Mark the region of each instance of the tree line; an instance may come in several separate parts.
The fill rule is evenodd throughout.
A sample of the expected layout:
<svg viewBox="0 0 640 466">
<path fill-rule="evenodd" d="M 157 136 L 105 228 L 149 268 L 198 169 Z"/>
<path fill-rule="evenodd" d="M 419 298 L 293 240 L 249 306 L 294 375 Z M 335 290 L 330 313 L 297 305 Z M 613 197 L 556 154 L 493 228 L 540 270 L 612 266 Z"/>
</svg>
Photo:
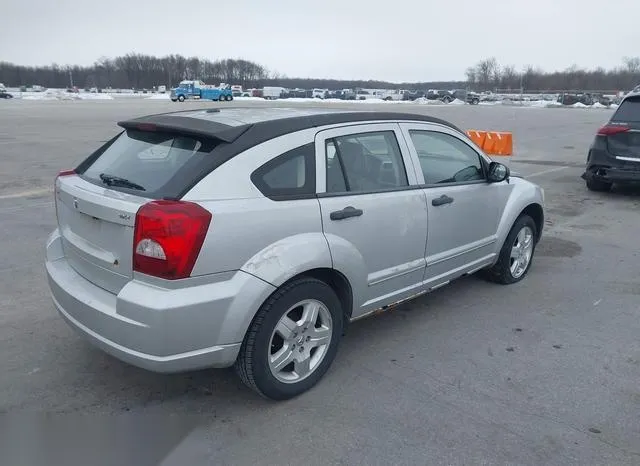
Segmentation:
<svg viewBox="0 0 640 466">
<path fill-rule="evenodd" d="M 199 79 L 211 84 L 225 83 L 241 85 L 245 87 L 281 86 L 289 88 L 326 88 L 331 89 L 358 88 L 417 89 L 449 89 L 466 88 L 477 91 L 500 90 L 548 91 L 571 90 L 629 90 L 640 83 L 640 57 L 625 57 L 621 66 L 608 70 L 601 68 L 587 70 L 572 66 L 562 71 L 546 72 L 539 68 L 528 66 L 520 70 L 511 65 L 501 66 L 495 58 L 487 58 L 466 69 L 466 81 L 444 81 L 391 83 L 378 80 L 354 80 L 291 78 L 269 70 L 262 65 L 248 60 L 227 58 L 213 61 L 196 57 L 185 57 L 181 55 L 171 55 L 160 57 L 142 54 L 131 53 L 114 58 L 101 57 L 91 66 L 65 66 L 56 64 L 36 67 L 0 62 L 0 82 L 9 87 L 40 85 L 46 88 L 65 88 L 73 85 L 80 88 L 149 89 L 162 85 L 174 86 L 183 79 Z"/>
<path fill-rule="evenodd" d="M 73 85 L 80 88 L 149 89 L 162 85 L 171 86 L 184 79 L 200 79 L 208 83 L 227 83 L 251 85 L 267 78 L 271 75 L 263 66 L 247 60 L 239 59 L 224 59 L 213 61 L 196 57 L 185 57 L 181 55 L 171 55 L 160 57 L 134 53 L 114 58 L 101 57 L 92 66 L 62 66 L 57 64 L 39 67 L 22 66 L 0 61 L 0 81 L 9 87 L 38 85 L 48 88 L 65 88 Z"/>
<path fill-rule="evenodd" d="M 575 65 L 571 66 L 563 71 L 545 72 L 538 68 L 531 66 L 526 66 L 521 70 L 517 70 L 514 65 L 501 66 L 496 59 L 492 57 L 480 61 L 474 66 L 467 68 L 466 73 L 467 82 L 470 88 L 480 91 L 499 90 L 550 91 L 574 90 L 605 91 L 629 91 L 640 83 L 640 57 L 624 57 L 622 65 L 609 70 L 600 67 L 590 70 L 582 69 Z"/>
</svg>

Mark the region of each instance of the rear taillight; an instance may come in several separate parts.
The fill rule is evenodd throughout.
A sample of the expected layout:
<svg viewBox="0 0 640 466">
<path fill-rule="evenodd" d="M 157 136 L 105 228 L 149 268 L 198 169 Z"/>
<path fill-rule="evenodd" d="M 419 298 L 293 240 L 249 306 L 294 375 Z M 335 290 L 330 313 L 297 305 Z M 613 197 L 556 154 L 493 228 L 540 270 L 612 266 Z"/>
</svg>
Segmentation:
<svg viewBox="0 0 640 466">
<path fill-rule="evenodd" d="M 69 170 L 63 170 L 58 173 L 54 181 L 54 203 L 56 214 L 56 219 L 58 216 L 58 201 L 59 193 L 57 180 L 62 177 L 70 176 L 76 174 L 75 170 L 71 169 L 67 169 Z"/>
<path fill-rule="evenodd" d="M 57 176 L 58 178 L 61 177 L 74 175 L 76 174 L 75 170 L 71 169 L 69 170 L 63 170 L 59 172 Z"/>
<path fill-rule="evenodd" d="M 610 136 L 621 133 L 628 132 L 630 128 L 625 125 L 605 125 L 598 130 L 597 134 L 603 136 Z"/>
<path fill-rule="evenodd" d="M 150 202 L 142 206 L 136 214 L 134 235 L 133 270 L 142 273 L 170 280 L 186 278 L 190 276 L 203 243 L 212 218 L 211 213 L 194 203 L 182 201 L 159 200 Z"/>
</svg>

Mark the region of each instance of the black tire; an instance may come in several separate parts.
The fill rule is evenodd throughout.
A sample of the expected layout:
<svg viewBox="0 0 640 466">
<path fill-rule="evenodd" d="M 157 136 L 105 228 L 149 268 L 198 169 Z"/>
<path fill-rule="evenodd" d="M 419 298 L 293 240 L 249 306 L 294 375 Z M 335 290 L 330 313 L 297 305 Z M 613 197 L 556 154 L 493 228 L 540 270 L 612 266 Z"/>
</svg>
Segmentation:
<svg viewBox="0 0 640 466">
<path fill-rule="evenodd" d="M 612 186 L 612 183 L 591 179 L 587 179 L 586 184 L 588 190 L 598 192 L 609 192 Z"/>
<path fill-rule="evenodd" d="M 479 100 L 474 98 L 473 100 L 472 98 L 471 104 L 473 105 L 477 105 L 479 104 Z"/>
<path fill-rule="evenodd" d="M 530 216 L 523 213 L 514 223 L 501 249 L 498 260 L 491 268 L 482 271 L 483 277 L 489 281 L 506 285 L 515 283 L 520 281 L 526 276 L 530 269 L 534 259 L 538 236 L 537 227 L 534 221 Z M 511 250 L 516 240 L 518 233 L 527 225 L 533 233 L 533 248 L 531 253 L 531 257 L 523 273 L 519 277 L 514 277 L 511 271 Z"/>
<path fill-rule="evenodd" d="M 233 100 L 233 96 L 231 95 L 226 95 L 225 98 L 226 101 L 231 101 Z"/>
<path fill-rule="evenodd" d="M 450 97 L 446 96 L 444 97 L 443 97 L 442 101 L 447 104 L 451 102 L 452 101 Z"/>
<path fill-rule="evenodd" d="M 311 278 L 302 278 L 284 285 L 271 296 L 262 306 L 254 318 L 245 337 L 235 364 L 235 370 L 244 383 L 263 397 L 274 400 L 286 400 L 299 395 L 313 387 L 323 376 L 329 368 L 335 357 L 343 331 L 343 311 L 341 303 L 333 289 L 324 282 Z M 314 299 L 323 303 L 331 315 L 332 321 L 332 329 L 331 340 L 324 358 L 319 365 L 307 378 L 295 383 L 285 383 L 278 380 L 272 373 L 268 363 L 270 352 L 271 336 L 282 315 L 297 303 L 306 299 Z"/>
<path fill-rule="evenodd" d="M 184 102 L 185 100 L 185 99 L 184 95 L 180 95 L 179 97 L 178 95 L 178 101 L 180 102 Z"/>
<path fill-rule="evenodd" d="M 173 102 L 177 102 L 177 99 L 176 98 L 172 98 L 171 101 Z"/>
</svg>

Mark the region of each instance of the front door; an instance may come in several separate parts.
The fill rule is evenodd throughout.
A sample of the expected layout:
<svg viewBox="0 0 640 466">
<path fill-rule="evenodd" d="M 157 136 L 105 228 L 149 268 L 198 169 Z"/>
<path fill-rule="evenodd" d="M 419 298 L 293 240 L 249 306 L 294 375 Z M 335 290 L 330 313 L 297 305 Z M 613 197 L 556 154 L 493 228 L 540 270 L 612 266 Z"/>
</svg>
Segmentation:
<svg viewBox="0 0 640 466">
<path fill-rule="evenodd" d="M 480 153 L 456 131 L 439 125 L 402 123 L 403 132 L 412 153 L 419 164 L 418 178 L 422 178 L 428 213 L 428 235 L 425 259 L 426 263 L 425 280 L 427 286 L 435 286 L 463 273 L 480 268 L 492 262 L 497 252 L 497 231 L 502 209 L 506 183 L 489 184 L 486 180 L 486 166 Z"/>
<path fill-rule="evenodd" d="M 424 191 L 419 187 L 406 144 L 396 123 L 357 125 L 319 132 L 316 138 L 316 149 L 319 174 L 319 194 L 324 232 L 330 247 L 335 268 L 345 274 L 351 283 L 354 300 L 353 318 L 409 296 L 421 287 L 424 274 L 425 262 L 424 256 L 427 232 L 427 216 Z"/>
</svg>

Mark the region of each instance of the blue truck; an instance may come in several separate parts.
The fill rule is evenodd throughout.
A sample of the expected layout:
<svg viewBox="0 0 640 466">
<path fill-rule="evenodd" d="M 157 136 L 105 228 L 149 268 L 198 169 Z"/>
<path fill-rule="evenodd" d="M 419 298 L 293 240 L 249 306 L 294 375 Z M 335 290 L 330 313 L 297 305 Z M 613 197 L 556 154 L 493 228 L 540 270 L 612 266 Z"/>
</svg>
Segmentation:
<svg viewBox="0 0 640 466">
<path fill-rule="evenodd" d="M 189 99 L 209 100 L 218 101 L 229 101 L 233 100 L 233 94 L 231 88 L 231 86 L 223 84 L 219 86 L 206 85 L 204 82 L 197 80 L 185 80 L 180 82 L 178 86 L 171 89 L 170 97 L 173 102 L 177 101 L 182 102 Z"/>
</svg>

